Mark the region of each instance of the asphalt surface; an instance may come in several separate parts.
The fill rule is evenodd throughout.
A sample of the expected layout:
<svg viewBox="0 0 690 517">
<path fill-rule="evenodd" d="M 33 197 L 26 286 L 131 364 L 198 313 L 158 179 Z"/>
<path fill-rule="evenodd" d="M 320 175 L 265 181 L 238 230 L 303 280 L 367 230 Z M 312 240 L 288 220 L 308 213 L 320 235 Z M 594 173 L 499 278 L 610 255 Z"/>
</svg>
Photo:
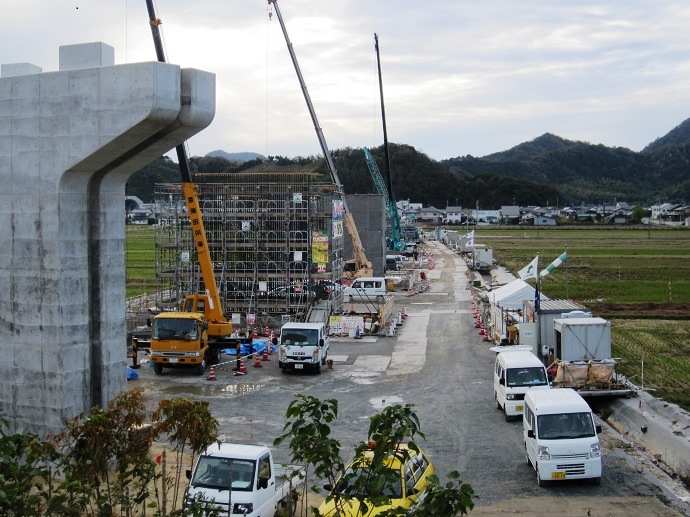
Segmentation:
<svg viewBox="0 0 690 517">
<path fill-rule="evenodd" d="M 166 370 L 162 376 L 156 376 L 146 364 L 139 369 L 140 378 L 128 384 L 143 388 L 153 408 L 159 400 L 176 396 L 188 396 L 207 401 L 220 426 L 220 432 L 229 441 L 270 444 L 282 433 L 287 406 L 297 393 L 338 400 L 340 417 L 331 427 L 333 436 L 341 441 L 344 459 L 348 460 L 355 444 L 365 439 L 370 417 L 387 404 L 413 403 L 426 438 L 418 443 L 429 455 L 442 482 L 450 471 L 458 470 L 463 481 L 470 483 L 479 497 L 474 501 L 478 507 L 502 503 L 515 498 L 592 497 L 622 497 L 643 496 L 657 499 L 670 509 L 690 516 L 690 508 L 685 499 L 688 495 L 681 483 L 664 473 L 644 451 L 605 424 L 602 436 L 604 473 L 600 487 L 585 481 L 568 481 L 545 488 L 538 488 L 533 468 L 526 466 L 520 421 L 506 422 L 494 403 L 492 380 L 494 354 L 475 328 L 471 293 L 465 265 L 461 258 L 440 244 L 428 243 L 434 254 L 435 268 L 429 271 L 430 289 L 409 298 L 403 293 L 395 293 L 396 303 L 408 313 L 396 337 L 366 337 L 362 339 L 332 338 L 329 356 L 333 361 L 333 369 L 323 369 L 321 374 L 305 373 L 280 373 L 275 354 L 256 368 L 248 361 L 246 375 L 236 376 L 231 370 L 235 362 L 215 368 L 216 381 L 208 381 L 208 371 L 202 376 L 179 370 Z M 276 461 L 290 462 L 287 445 L 275 449 Z"/>
</svg>

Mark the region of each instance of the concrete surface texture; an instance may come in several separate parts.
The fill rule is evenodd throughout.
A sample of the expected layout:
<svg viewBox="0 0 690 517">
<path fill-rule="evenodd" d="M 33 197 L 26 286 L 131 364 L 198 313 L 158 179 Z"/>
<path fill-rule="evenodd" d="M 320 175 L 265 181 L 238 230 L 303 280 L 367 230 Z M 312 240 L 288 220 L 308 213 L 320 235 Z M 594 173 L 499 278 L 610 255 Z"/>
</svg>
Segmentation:
<svg viewBox="0 0 690 517">
<path fill-rule="evenodd" d="M 101 42 L 60 48 L 60 71 L 40 73 L 31 65 L 9 67 L 9 77 L 0 77 L 0 236 L 0 277 L 4 279 L 0 295 L 0 347 L 3 359 L 0 363 L 0 410 L 10 422 L 10 431 L 44 434 L 61 430 L 63 420 L 107 402 L 126 385 L 124 226 L 124 187 L 128 176 L 209 125 L 215 113 L 215 75 L 159 62 L 114 65 L 112 49 Z"/>
</svg>

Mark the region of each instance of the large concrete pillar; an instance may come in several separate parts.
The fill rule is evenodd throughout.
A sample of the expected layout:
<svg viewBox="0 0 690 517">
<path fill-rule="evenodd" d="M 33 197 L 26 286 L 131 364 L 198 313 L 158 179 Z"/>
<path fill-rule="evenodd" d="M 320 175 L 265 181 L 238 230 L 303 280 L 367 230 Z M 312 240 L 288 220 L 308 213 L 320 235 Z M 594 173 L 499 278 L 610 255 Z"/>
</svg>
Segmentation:
<svg viewBox="0 0 690 517">
<path fill-rule="evenodd" d="M 30 431 L 43 434 L 61 431 L 63 421 L 96 405 L 105 405 L 126 383 L 125 267 L 124 258 L 125 219 L 124 188 L 128 176 L 209 125 L 215 113 L 215 75 L 159 62 L 113 65 L 109 46 L 97 43 L 60 48 L 60 72 L 37 73 L 29 67 L 11 66 L 9 77 L 0 77 L 0 341 L 0 408 L 12 431 Z M 28 75 L 14 75 L 14 70 L 29 71 Z"/>
</svg>

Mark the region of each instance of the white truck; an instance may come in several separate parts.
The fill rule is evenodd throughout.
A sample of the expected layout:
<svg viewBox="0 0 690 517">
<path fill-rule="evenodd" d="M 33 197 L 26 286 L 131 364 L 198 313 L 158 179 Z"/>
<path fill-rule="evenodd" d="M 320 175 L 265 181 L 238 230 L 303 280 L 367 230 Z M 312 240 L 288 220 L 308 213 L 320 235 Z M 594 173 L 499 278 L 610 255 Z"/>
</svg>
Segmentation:
<svg viewBox="0 0 690 517">
<path fill-rule="evenodd" d="M 329 339 L 326 327 L 323 322 L 302 323 L 296 322 L 283 324 L 278 344 L 279 367 L 283 373 L 289 370 L 303 370 L 310 369 L 321 374 L 321 367 L 326 365 L 329 346 Z"/>
<path fill-rule="evenodd" d="M 236 514 L 252 517 L 274 517 L 280 508 L 292 507 L 292 514 L 295 514 L 299 487 L 304 483 L 305 469 L 298 465 L 284 465 L 274 463 L 270 449 L 265 446 L 228 443 L 216 443 L 209 446 L 199 457 L 193 470 L 187 470 L 186 474 L 190 480 L 185 496 L 186 507 L 197 498 L 204 504 L 220 510 L 220 515 L 232 515 Z"/>
</svg>

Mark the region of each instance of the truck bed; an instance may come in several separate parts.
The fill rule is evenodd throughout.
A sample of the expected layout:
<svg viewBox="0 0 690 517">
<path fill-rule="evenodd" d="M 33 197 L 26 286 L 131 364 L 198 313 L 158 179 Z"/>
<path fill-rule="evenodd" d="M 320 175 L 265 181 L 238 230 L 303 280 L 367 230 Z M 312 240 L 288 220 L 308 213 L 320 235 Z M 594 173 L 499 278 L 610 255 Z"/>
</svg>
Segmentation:
<svg viewBox="0 0 690 517">
<path fill-rule="evenodd" d="M 288 496 L 291 487 L 294 490 L 304 484 L 305 468 L 299 465 L 283 464 L 274 464 L 275 469 L 276 491 L 277 499 L 281 500 Z"/>
</svg>

